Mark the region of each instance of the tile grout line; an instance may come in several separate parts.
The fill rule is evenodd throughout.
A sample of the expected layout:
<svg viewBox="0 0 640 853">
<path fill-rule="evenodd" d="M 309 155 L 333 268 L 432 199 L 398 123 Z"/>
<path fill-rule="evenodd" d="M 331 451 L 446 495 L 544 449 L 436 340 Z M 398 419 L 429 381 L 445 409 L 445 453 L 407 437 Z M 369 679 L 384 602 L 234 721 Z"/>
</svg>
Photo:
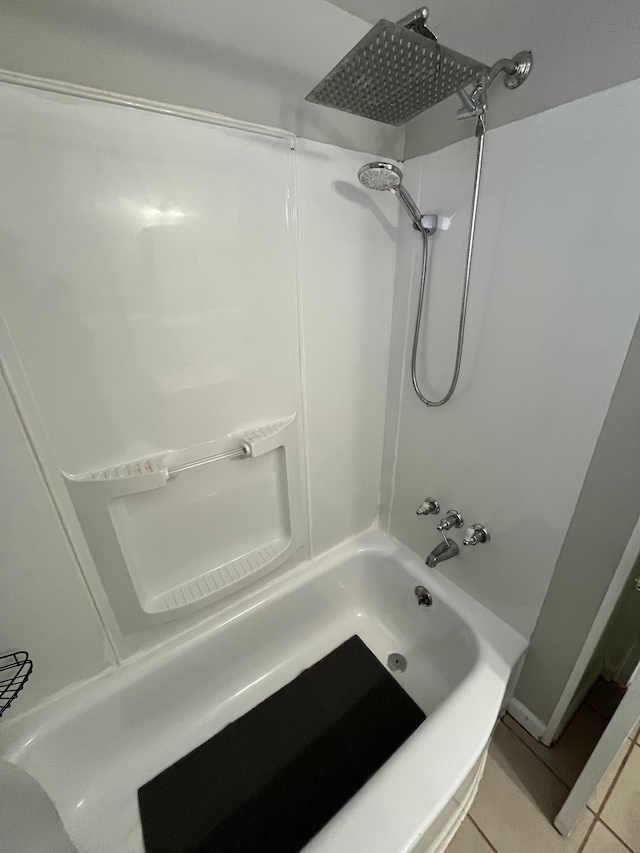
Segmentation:
<svg viewBox="0 0 640 853">
<path fill-rule="evenodd" d="M 536 758 L 539 762 L 543 764 L 546 769 L 569 791 L 571 790 L 571 786 L 560 777 L 553 767 L 547 764 L 541 756 L 537 754 L 535 750 L 519 736 L 518 732 L 515 731 L 505 724 L 505 726 L 519 741 Z"/>
<path fill-rule="evenodd" d="M 600 822 L 625 848 L 630 853 L 635 853 L 601 817 L 603 811 L 620 777 L 635 746 L 640 747 L 639 743 L 629 736 L 630 743 L 618 769 L 597 811 L 595 811 L 587 805 L 586 810 L 593 818 L 577 853 L 583 853 L 597 823 Z M 505 726 L 518 740 L 551 774 L 557 780 L 570 792 L 571 788 L 557 773 L 554 768 L 550 767 L 520 735 L 517 731 L 504 724 Z M 468 813 L 469 819 L 494 853 L 499 853 L 491 841 L 472 816 Z M 604 720 L 604 715 L 598 714 Z M 596 713 L 596 709 L 590 708 Z"/>
<path fill-rule="evenodd" d="M 601 819 L 601 815 L 609 800 L 614 789 L 618 782 L 621 775 L 636 744 L 632 741 L 631 741 L 616 773 L 596 813 L 596 818 Z"/>
<path fill-rule="evenodd" d="M 587 806 L 587 810 L 594 814 L 594 818 L 577 853 L 583 853 L 590 838 L 598 822 L 602 823 L 611 833 L 630 853 L 634 853 L 622 839 L 602 820 L 601 815 L 617 783 L 632 752 L 633 748 L 636 744 L 632 741 L 626 752 L 620 765 L 605 795 L 599 808 L 595 813 Z"/>
<path fill-rule="evenodd" d="M 602 818 L 596 820 L 601 823 L 618 841 L 629 853 L 635 853 L 631 847 L 608 825 Z"/>
<path fill-rule="evenodd" d="M 467 817 L 479 833 L 489 846 L 491 849 L 492 853 L 498 853 L 498 852 L 494 845 L 475 820 L 470 813 L 467 813 Z"/>
<path fill-rule="evenodd" d="M 543 766 L 569 791 L 571 791 L 571 787 L 539 756 L 531 746 L 522 739 L 516 731 L 509 729 L 518 739 Z M 577 853 L 583 853 L 583 852 L 596 824 L 598 821 L 598 815 L 587 806 L 586 810 L 592 814 L 593 818 L 577 851 Z M 505 728 L 508 728 L 505 723 Z"/>
<path fill-rule="evenodd" d="M 577 853 L 583 853 L 597 823 L 602 823 L 621 844 L 631 853 L 635 853 L 601 817 L 603 811 L 620 777 L 635 746 L 640 748 L 640 744 L 629 736 L 630 743 L 619 767 L 597 811 L 592 810 L 587 804 L 586 810 L 594 816 Z M 505 724 L 506 728 L 510 730 L 516 737 L 550 772 L 566 788 L 570 791 L 571 787 L 535 752 L 532 747 L 521 738 L 518 733 Z M 489 844 L 491 844 L 477 824 L 473 821 L 475 826 Z M 594 713 L 598 713 L 594 708 Z M 603 715 L 599 715 L 604 719 Z"/>
<path fill-rule="evenodd" d="M 577 853 L 583 853 L 596 825 L 598 822 L 598 818 L 594 815 L 593 819 L 591 822 L 583 840 L 580 845 Z"/>
</svg>

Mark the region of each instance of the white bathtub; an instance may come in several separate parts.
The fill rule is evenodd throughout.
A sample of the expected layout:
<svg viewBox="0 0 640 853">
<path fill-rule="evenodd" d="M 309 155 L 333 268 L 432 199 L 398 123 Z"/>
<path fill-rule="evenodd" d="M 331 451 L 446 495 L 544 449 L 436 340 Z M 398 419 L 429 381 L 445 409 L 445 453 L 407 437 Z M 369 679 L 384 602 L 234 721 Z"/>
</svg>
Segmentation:
<svg viewBox="0 0 640 853">
<path fill-rule="evenodd" d="M 49 794 L 80 853 L 144 853 L 136 792 L 141 785 L 293 679 L 299 673 L 356 633 L 384 664 L 394 651 L 407 657 L 407 670 L 395 676 L 429 718 L 304 849 L 310 853 L 433 853 L 443 850 L 469 807 L 482 771 L 484 754 L 511 677 L 527 645 L 520 635 L 382 532 L 369 531 L 235 603 L 200 627 L 199 634 L 155 651 L 64 696 L 44 709 L 6 727 L 4 757 L 28 771 Z M 424 584 L 433 595 L 433 607 L 418 606 L 413 587 Z"/>
</svg>

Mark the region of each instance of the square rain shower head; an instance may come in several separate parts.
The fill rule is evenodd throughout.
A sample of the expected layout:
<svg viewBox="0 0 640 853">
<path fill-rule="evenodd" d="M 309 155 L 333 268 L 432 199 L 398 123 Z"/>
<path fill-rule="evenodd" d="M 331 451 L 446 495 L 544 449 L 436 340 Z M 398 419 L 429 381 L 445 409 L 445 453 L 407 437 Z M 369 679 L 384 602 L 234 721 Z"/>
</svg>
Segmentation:
<svg viewBox="0 0 640 853">
<path fill-rule="evenodd" d="M 443 46 L 426 36 L 400 25 L 381 19 L 364 37 L 307 96 L 305 100 L 396 126 L 400 126 L 489 71 L 486 65 Z"/>
</svg>

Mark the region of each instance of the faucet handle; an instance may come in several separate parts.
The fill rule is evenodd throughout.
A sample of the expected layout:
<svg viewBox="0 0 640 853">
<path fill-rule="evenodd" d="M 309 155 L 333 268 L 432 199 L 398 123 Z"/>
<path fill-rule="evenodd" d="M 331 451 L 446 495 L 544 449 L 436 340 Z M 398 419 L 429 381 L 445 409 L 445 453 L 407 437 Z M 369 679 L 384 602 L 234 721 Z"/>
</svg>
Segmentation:
<svg viewBox="0 0 640 853">
<path fill-rule="evenodd" d="M 438 514 L 440 511 L 440 506 L 437 500 L 431 497 L 427 497 L 416 511 L 416 514 L 421 515 Z"/>
<path fill-rule="evenodd" d="M 480 543 L 484 543 L 490 541 L 490 535 L 486 527 L 480 524 L 474 524 L 468 527 L 463 542 L 463 546 L 474 546 Z"/>
<path fill-rule="evenodd" d="M 461 528 L 464 523 L 464 519 L 458 511 L 454 510 L 448 510 L 445 517 L 440 522 L 437 526 L 437 530 L 441 532 L 450 530 L 452 527 Z"/>
</svg>

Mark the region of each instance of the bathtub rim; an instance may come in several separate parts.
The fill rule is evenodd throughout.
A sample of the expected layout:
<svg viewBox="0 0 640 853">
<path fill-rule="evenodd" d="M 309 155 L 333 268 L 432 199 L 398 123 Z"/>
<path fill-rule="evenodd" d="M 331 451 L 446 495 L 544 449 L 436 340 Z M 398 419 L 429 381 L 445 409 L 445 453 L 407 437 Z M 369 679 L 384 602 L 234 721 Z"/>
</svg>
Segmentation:
<svg viewBox="0 0 640 853">
<path fill-rule="evenodd" d="M 186 654 L 214 640 L 215 634 L 258 607 L 278 601 L 321 575 L 329 573 L 354 556 L 370 554 L 387 559 L 428 587 L 435 600 L 442 602 L 465 623 L 482 653 L 513 672 L 521 661 L 530 643 L 512 627 L 438 571 L 427 566 L 418 555 L 386 532 L 374 525 L 315 557 L 298 564 L 285 573 L 272 578 L 265 578 L 265 582 L 240 593 L 210 615 L 208 619 L 177 634 L 165 641 L 134 654 L 95 676 L 71 685 L 25 713 L 4 721 L 0 734 L 0 756 L 13 763 L 19 764 L 24 751 L 36 739 L 49 735 L 62 724 L 89 711 L 91 707 L 134 684 L 142 676 L 148 675 Z"/>
</svg>

